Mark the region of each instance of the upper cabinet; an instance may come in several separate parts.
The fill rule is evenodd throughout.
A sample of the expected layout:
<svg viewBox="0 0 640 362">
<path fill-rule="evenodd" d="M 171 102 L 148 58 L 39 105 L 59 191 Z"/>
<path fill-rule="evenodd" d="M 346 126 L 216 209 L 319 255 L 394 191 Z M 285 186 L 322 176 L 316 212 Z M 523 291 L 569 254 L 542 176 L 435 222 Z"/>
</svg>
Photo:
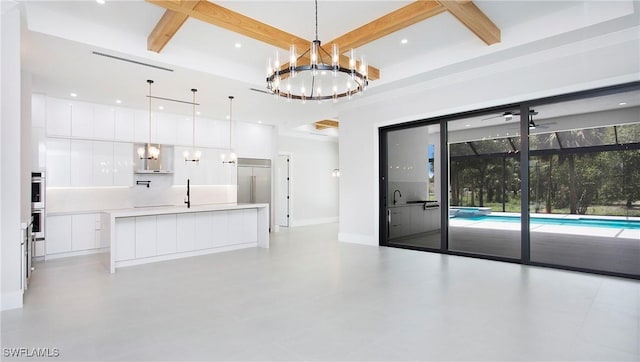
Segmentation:
<svg viewBox="0 0 640 362">
<path fill-rule="evenodd" d="M 91 104 L 82 102 L 71 102 L 71 134 L 73 137 L 84 138 L 93 138 L 94 121 L 93 118 L 93 109 Z"/>
<path fill-rule="evenodd" d="M 115 130 L 115 111 L 114 107 L 95 105 L 93 107 L 93 139 L 108 140 L 114 140 Z"/>
<path fill-rule="evenodd" d="M 116 141 L 133 142 L 134 140 L 135 114 L 134 110 L 129 109 L 125 108 L 116 108 L 114 112 L 115 124 L 114 134 L 114 138 Z"/>
<path fill-rule="evenodd" d="M 52 98 L 48 98 L 46 104 L 46 128 L 48 136 L 71 136 L 71 105 L 69 101 L 61 100 Z"/>
<path fill-rule="evenodd" d="M 262 158 L 271 159 L 273 154 L 272 147 L 273 149 L 272 136 L 273 127 L 257 124 L 241 122 L 234 122 L 233 128 L 234 138 L 234 146 L 238 157 L 253 158 Z"/>
</svg>

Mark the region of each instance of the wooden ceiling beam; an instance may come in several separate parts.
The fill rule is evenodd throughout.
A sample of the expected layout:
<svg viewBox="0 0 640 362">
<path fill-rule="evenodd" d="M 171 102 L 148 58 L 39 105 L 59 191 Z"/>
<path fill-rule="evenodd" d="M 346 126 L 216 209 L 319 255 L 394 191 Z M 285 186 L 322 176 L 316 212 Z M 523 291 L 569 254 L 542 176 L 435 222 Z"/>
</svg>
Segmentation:
<svg viewBox="0 0 640 362">
<path fill-rule="evenodd" d="M 447 1 L 441 0 L 440 3 L 456 18 L 488 45 L 492 45 L 501 41 L 501 31 L 473 2 L 467 1 Z"/>
<path fill-rule="evenodd" d="M 339 122 L 334 120 L 321 120 L 323 121 L 318 121 L 314 123 L 315 127 L 317 130 L 321 130 L 329 128 L 339 128 Z"/>
<path fill-rule="evenodd" d="M 301 51 L 307 50 L 310 46 L 311 42 L 284 31 L 213 3 L 203 0 L 197 1 L 181 0 L 183 1 L 167 0 L 145 0 L 148 2 L 183 15 L 192 17 L 208 23 L 249 37 L 288 51 L 292 43 Z M 380 70 L 372 66 L 368 66 L 368 78 L 372 81 L 380 78 Z M 341 64 L 348 64 L 349 58 L 345 56 L 341 56 Z"/>
<path fill-rule="evenodd" d="M 328 44 L 338 44 L 342 51 L 347 51 L 352 48 L 356 48 L 367 44 L 380 38 L 439 14 L 448 10 L 437 1 L 431 0 L 414 2 L 383 16 L 345 34 L 327 43 Z"/>
<path fill-rule="evenodd" d="M 189 16 L 183 13 L 170 10 L 166 10 L 162 17 L 156 25 L 148 37 L 147 42 L 147 49 L 158 53 L 162 51 L 162 50 L 186 21 Z M 186 8 L 193 9 L 197 3 L 197 1 L 192 1 L 186 2 L 182 2 Z"/>
</svg>

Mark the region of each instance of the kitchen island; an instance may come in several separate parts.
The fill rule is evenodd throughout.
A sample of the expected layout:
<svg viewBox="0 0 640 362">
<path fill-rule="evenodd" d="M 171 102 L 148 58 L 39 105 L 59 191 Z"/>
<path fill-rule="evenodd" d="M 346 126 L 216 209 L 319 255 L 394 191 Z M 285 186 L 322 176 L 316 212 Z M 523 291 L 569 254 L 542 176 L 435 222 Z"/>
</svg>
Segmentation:
<svg viewBox="0 0 640 362">
<path fill-rule="evenodd" d="M 190 208 L 183 206 L 164 206 L 113 210 L 100 213 L 103 232 L 101 236 L 110 246 L 110 272 L 114 273 L 116 268 L 227 251 L 252 247 L 269 248 L 269 204 L 212 204 L 210 205 L 197 205 Z"/>
</svg>

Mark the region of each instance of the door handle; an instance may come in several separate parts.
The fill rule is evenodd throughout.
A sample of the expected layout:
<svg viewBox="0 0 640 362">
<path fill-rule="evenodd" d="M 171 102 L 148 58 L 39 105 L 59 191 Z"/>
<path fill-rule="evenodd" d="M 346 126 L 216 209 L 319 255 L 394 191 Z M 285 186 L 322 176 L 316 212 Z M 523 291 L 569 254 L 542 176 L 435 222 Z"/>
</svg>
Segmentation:
<svg viewBox="0 0 640 362">
<path fill-rule="evenodd" d="M 250 195 L 250 201 L 251 203 L 255 203 L 255 196 L 256 180 L 256 176 L 251 176 L 251 180 Z"/>
</svg>

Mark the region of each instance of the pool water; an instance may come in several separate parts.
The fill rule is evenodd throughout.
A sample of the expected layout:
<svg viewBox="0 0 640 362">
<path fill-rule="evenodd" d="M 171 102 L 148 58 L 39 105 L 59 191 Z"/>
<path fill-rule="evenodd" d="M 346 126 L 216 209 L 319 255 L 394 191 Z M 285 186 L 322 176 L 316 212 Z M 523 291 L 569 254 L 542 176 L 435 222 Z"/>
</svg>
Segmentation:
<svg viewBox="0 0 640 362">
<path fill-rule="evenodd" d="M 535 224 L 558 225 L 608 228 L 623 229 L 629 229 L 640 230 L 640 220 L 618 220 L 598 219 L 585 217 L 571 218 L 536 217 L 530 217 L 530 223 Z M 516 216 L 509 216 L 490 214 L 492 215 L 487 215 L 468 217 L 464 218 L 467 220 L 488 221 L 520 223 L 520 217 Z"/>
</svg>

